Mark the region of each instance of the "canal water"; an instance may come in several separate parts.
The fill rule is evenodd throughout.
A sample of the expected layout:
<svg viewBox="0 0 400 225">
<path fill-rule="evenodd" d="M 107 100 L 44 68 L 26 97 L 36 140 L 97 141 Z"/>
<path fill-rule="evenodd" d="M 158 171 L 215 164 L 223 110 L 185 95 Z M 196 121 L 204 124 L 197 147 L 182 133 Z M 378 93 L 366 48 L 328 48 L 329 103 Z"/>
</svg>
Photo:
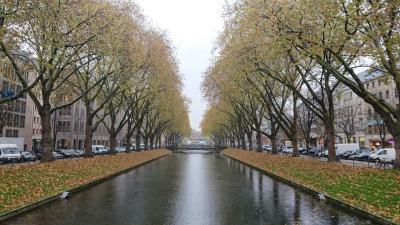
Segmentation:
<svg viewBox="0 0 400 225">
<path fill-rule="evenodd" d="M 310 195 L 262 174 L 238 162 L 218 154 L 199 151 L 176 153 L 170 156 L 151 162 L 123 175 L 84 191 L 74 194 L 70 199 L 51 203 L 6 223 L 12 225 L 75 225 L 80 224 L 89 225 L 248 225 L 316 224 L 320 225 L 359 224 L 373 224 L 368 221 L 360 219 L 353 215 L 317 200 Z"/>
</svg>

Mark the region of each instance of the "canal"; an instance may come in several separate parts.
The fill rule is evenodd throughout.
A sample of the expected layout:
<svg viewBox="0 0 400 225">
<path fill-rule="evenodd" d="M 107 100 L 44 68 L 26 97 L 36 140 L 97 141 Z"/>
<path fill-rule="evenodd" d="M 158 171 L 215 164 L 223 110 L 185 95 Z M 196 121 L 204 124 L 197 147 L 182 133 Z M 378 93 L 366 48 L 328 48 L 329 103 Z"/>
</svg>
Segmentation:
<svg viewBox="0 0 400 225">
<path fill-rule="evenodd" d="M 170 156 L 154 161 L 113 179 L 81 192 L 75 194 L 70 199 L 51 203 L 8 222 L 11 225 L 75 225 L 79 224 L 92 225 L 207 225 L 244 225 L 275 224 L 279 225 L 288 224 L 317 224 L 321 225 L 330 224 L 372 224 L 368 221 L 365 221 L 332 206 L 319 201 L 305 193 L 262 174 L 242 164 L 221 155 L 199 151 L 176 153 Z"/>
</svg>

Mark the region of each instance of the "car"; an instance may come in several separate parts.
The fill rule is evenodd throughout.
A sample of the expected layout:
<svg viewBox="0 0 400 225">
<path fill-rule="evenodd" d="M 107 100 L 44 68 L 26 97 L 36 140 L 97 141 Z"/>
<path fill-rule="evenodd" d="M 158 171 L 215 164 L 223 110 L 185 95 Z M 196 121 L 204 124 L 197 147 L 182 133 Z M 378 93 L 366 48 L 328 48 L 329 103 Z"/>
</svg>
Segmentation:
<svg viewBox="0 0 400 225">
<path fill-rule="evenodd" d="M 353 155 L 357 155 L 361 153 L 363 150 L 359 149 L 351 151 L 347 151 L 340 155 L 338 156 L 342 159 L 347 159 L 351 156 Z"/>
<path fill-rule="evenodd" d="M 383 148 L 385 149 L 381 149 L 375 153 L 373 153 L 369 155 L 369 159 L 370 161 L 381 162 L 393 162 L 391 161 L 395 160 L 395 149 L 393 148 Z"/>
<path fill-rule="evenodd" d="M 299 148 L 299 154 L 306 155 L 307 155 L 308 151 L 310 150 L 306 148 Z"/>
<path fill-rule="evenodd" d="M 308 155 L 313 156 L 318 156 L 321 152 L 325 150 L 326 149 L 318 148 L 314 148 L 308 151 Z"/>
<path fill-rule="evenodd" d="M 318 154 L 318 156 L 324 157 L 328 157 L 329 151 L 326 149 L 321 149 L 321 150 Z"/>
<path fill-rule="evenodd" d="M 71 151 L 70 149 L 57 149 L 55 152 L 62 155 L 64 159 L 65 158 L 70 158 L 75 157 L 75 155 L 76 153 Z"/>
<path fill-rule="evenodd" d="M 369 150 L 365 150 L 360 153 L 356 155 L 349 156 L 348 158 L 351 160 L 362 160 L 367 161 L 369 159 L 369 155 L 374 153 L 373 151 Z"/>
<path fill-rule="evenodd" d="M 354 151 L 360 148 L 359 145 L 360 144 L 354 143 L 352 144 L 336 144 L 335 146 L 335 150 L 336 156 L 339 156 L 348 151 Z"/>
<path fill-rule="evenodd" d="M 26 162 L 30 162 L 28 161 L 33 162 L 37 160 L 37 159 L 36 155 L 31 152 L 27 151 L 25 151 L 21 153 L 21 161 Z"/>
<path fill-rule="evenodd" d="M 116 147 L 115 150 L 117 153 L 121 153 L 126 151 L 127 150 L 123 147 Z"/>
<path fill-rule="evenodd" d="M 92 150 L 95 155 L 97 152 L 97 155 L 103 155 L 108 153 L 107 149 L 102 145 L 92 145 Z"/>
<path fill-rule="evenodd" d="M 60 154 L 56 152 L 53 152 L 52 155 L 53 155 L 53 159 L 63 159 L 63 155 Z"/>
<path fill-rule="evenodd" d="M 0 161 L 4 163 L 11 162 L 16 162 L 21 160 L 21 150 L 19 150 L 16 144 L 0 144 Z"/>
<path fill-rule="evenodd" d="M 270 145 L 263 145 L 262 148 L 263 150 L 268 152 L 272 151 L 272 146 Z"/>
<path fill-rule="evenodd" d="M 54 151 L 52 153 L 52 158 L 56 160 L 57 159 L 62 159 L 64 158 L 63 155 L 60 154 Z M 43 152 L 38 152 L 37 154 L 36 152 L 37 159 L 41 160 L 43 157 Z"/>
<path fill-rule="evenodd" d="M 281 153 L 292 154 L 293 152 L 293 147 L 291 146 L 287 146 L 281 150 L 283 152 Z"/>
<path fill-rule="evenodd" d="M 74 150 L 77 156 L 77 157 L 81 157 L 84 156 L 84 150 L 78 149 L 76 149 Z"/>
</svg>

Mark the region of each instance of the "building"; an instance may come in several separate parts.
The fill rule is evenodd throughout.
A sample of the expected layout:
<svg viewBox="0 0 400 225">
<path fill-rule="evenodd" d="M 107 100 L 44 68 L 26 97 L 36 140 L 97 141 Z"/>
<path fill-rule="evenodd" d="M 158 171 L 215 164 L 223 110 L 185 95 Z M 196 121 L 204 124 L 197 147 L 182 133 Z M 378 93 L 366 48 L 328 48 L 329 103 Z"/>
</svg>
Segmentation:
<svg viewBox="0 0 400 225">
<path fill-rule="evenodd" d="M 0 131 L 1 137 L 10 139 L 11 138 L 23 138 L 23 146 L 24 150 L 32 148 L 32 141 L 31 137 L 33 116 L 33 110 L 30 98 L 26 95 L 25 95 L 19 99 L 12 101 L 6 103 L 0 106 L 1 116 L 0 120 L 4 123 Z M 22 86 L 18 80 L 13 67 L 9 62 L 3 58 L 0 58 L 0 84 L 1 96 L 4 97 L 12 95 L 21 91 L 22 90 Z M 22 72 L 28 82 L 31 77 L 28 68 Z M 21 60 L 21 68 L 24 68 L 23 62 Z"/>
<path fill-rule="evenodd" d="M 365 147 L 377 149 L 383 145 L 383 139 L 387 148 L 394 145 L 393 137 L 388 132 L 383 121 L 368 103 L 365 102 L 351 90 L 346 87 L 338 89 L 335 105 L 336 128 L 337 142 L 340 143 L 359 143 L 361 147 Z M 374 95 L 379 98 L 395 107 L 398 107 L 398 97 L 396 93 L 396 87 L 394 82 L 389 76 L 385 76 L 380 72 L 373 72 L 365 71 L 359 74 L 359 77 L 364 84 L 365 88 Z M 347 127 L 353 128 L 353 132 L 349 132 L 351 137 L 348 141 L 346 133 L 339 123 L 341 122 L 347 123 Z"/>
</svg>

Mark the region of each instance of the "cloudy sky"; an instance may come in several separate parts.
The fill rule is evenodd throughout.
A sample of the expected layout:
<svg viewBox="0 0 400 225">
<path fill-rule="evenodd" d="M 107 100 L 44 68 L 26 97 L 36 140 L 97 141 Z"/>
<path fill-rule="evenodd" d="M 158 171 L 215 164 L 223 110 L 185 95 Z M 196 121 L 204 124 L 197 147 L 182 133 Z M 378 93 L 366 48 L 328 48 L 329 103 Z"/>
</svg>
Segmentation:
<svg viewBox="0 0 400 225">
<path fill-rule="evenodd" d="M 157 26 L 167 31 L 177 50 L 177 55 L 181 71 L 184 77 L 184 94 L 191 99 L 190 112 L 190 119 L 192 128 L 199 130 L 199 126 L 204 112 L 206 109 L 206 104 L 202 99 L 200 88 L 202 77 L 202 73 L 207 69 L 211 55 L 213 46 L 218 33 L 222 28 L 222 20 L 221 16 L 223 7 L 223 0 L 136 0 L 142 9 L 145 15 Z"/>
</svg>

